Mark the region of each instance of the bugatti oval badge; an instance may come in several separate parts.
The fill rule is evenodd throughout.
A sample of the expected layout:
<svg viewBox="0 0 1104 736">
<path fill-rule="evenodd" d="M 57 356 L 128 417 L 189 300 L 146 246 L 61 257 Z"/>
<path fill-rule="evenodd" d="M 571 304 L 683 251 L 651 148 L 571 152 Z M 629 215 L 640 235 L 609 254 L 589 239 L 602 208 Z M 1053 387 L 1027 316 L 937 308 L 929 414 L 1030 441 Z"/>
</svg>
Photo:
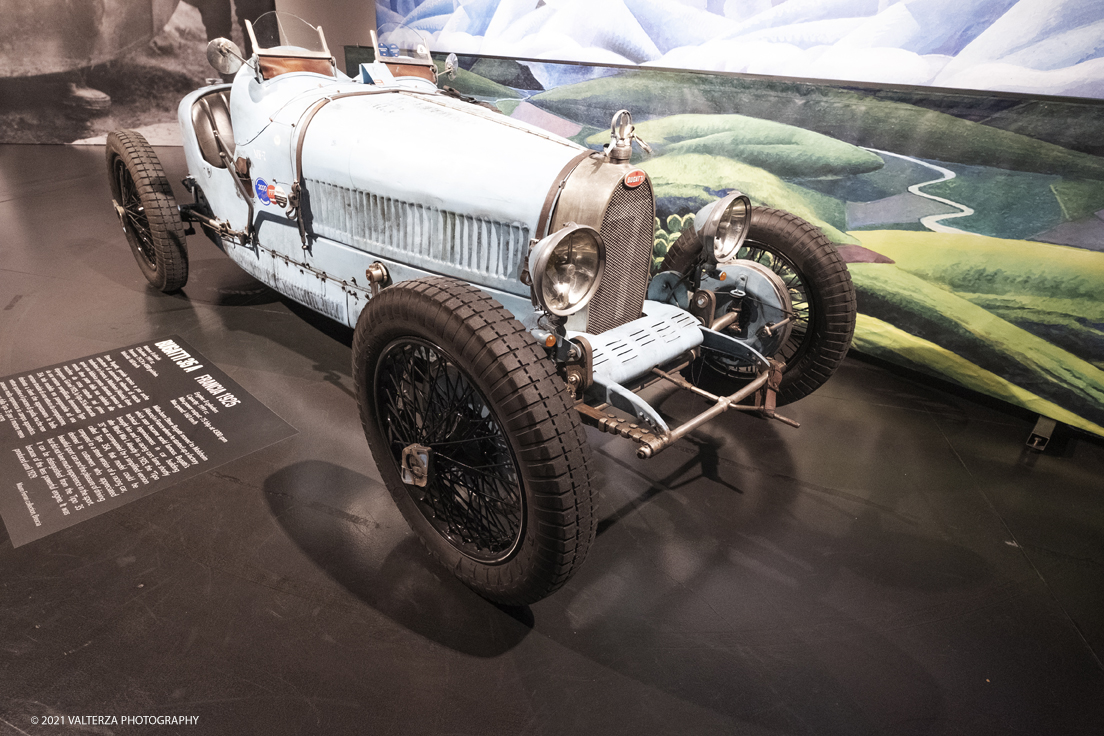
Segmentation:
<svg viewBox="0 0 1104 736">
<path fill-rule="evenodd" d="M 624 178 L 624 183 L 627 188 L 636 188 L 645 181 L 646 175 L 642 170 L 634 169 L 626 174 Z"/>
<path fill-rule="evenodd" d="M 269 192 L 268 193 L 269 185 L 263 178 L 258 178 L 255 185 L 255 191 L 257 196 L 263 204 L 267 205 L 270 203 Z"/>
</svg>

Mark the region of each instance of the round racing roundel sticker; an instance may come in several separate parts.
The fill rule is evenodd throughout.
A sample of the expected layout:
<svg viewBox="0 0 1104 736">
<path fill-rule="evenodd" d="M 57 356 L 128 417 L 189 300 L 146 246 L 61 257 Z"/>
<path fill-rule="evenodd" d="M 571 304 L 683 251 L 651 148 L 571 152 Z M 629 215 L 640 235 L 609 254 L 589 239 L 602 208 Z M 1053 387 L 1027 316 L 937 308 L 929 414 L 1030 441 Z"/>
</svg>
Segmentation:
<svg viewBox="0 0 1104 736">
<path fill-rule="evenodd" d="M 631 188 L 636 188 L 645 181 L 646 177 L 645 173 L 639 169 L 634 169 L 626 174 L 623 180 L 626 187 Z"/>
<path fill-rule="evenodd" d="M 267 205 L 270 203 L 269 184 L 264 179 L 258 178 L 255 185 L 255 189 L 257 196 L 263 204 Z"/>
</svg>

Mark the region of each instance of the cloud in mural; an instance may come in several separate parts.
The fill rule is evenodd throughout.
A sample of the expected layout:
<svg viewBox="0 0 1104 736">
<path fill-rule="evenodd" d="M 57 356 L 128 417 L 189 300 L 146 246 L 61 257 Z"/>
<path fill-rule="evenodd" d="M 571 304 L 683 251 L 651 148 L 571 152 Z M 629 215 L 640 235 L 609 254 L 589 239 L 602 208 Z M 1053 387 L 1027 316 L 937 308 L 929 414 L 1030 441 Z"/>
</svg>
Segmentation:
<svg viewBox="0 0 1104 736">
<path fill-rule="evenodd" d="M 737 26 L 735 22 L 678 0 L 625 0 L 625 5 L 663 54 L 676 47 L 697 45 L 735 30 Z"/>
<path fill-rule="evenodd" d="M 1100 30 L 1104 16 L 1104 4 L 1097 0 L 1021 0 L 982 32 L 948 64 L 942 76 L 950 79 L 962 74 L 971 66 L 1002 62 L 1042 71 L 1050 71 L 1062 66 L 1073 66 L 1104 54 Z"/>
<path fill-rule="evenodd" d="M 379 0 L 379 22 L 402 16 L 405 22 L 429 34 L 435 50 L 526 58 L 612 64 L 633 64 L 782 76 L 1104 97 L 1098 59 L 1104 58 L 1104 3 L 1099 0 L 781 0 L 470 0 Z M 542 84 L 565 82 L 547 77 Z"/>
<path fill-rule="evenodd" d="M 905 0 L 864 19 L 854 30 L 839 40 L 840 46 L 872 48 L 895 48 L 919 54 L 954 55 L 1012 6 L 1017 0 Z"/>
<path fill-rule="evenodd" d="M 775 28 L 762 29 L 738 36 L 740 42 L 747 43 L 752 42 L 781 43 L 791 45 L 803 49 L 832 45 L 840 41 L 862 24 L 866 20 L 861 18 L 842 18 L 813 21 Z M 733 40 L 730 35 L 726 40 Z"/>
<path fill-rule="evenodd" d="M 376 24 L 378 29 L 390 24 L 402 24 L 404 19 L 404 15 L 395 12 L 388 7 L 378 5 L 376 9 Z"/>
<path fill-rule="evenodd" d="M 1048 94 L 1083 97 L 1104 98 L 1104 59 L 1098 58 L 1065 68 L 1050 70 L 1037 70 L 1011 64 L 999 62 L 970 66 L 952 75 L 939 77 L 942 86 L 972 89 L 1000 89 L 1013 92 L 1036 93 L 1043 90 Z"/>
<path fill-rule="evenodd" d="M 548 58 L 549 45 L 541 41 L 541 36 L 550 35 L 572 40 L 569 48 L 582 48 L 610 52 L 636 64 L 657 58 L 661 55 L 657 46 L 622 0 L 570 0 L 551 4 L 546 4 L 516 19 L 498 30 L 493 19 L 485 37 L 485 43 L 492 47 L 507 46 L 512 49 L 540 48 L 539 58 Z"/>
<path fill-rule="evenodd" d="M 787 0 L 746 18 L 738 26 L 735 34 L 740 35 L 770 28 L 779 28 L 796 24 L 831 19 L 869 17 L 874 15 L 887 5 L 893 5 L 893 0 L 886 2 L 879 0 Z M 738 0 L 726 4 L 726 11 L 740 4 Z"/>
<path fill-rule="evenodd" d="M 1052 70 L 1070 66 L 1101 56 L 1104 49 L 1104 20 L 1083 27 L 1074 29 L 1041 40 L 1001 58 L 1003 62 L 1017 64 L 1040 70 Z"/>
</svg>

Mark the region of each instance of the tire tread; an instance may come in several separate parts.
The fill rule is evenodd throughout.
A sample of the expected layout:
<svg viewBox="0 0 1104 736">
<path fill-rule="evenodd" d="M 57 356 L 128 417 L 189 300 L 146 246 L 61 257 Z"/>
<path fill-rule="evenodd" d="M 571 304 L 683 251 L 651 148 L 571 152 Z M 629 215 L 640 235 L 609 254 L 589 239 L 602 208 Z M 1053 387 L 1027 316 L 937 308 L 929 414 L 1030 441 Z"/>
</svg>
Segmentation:
<svg viewBox="0 0 1104 736">
<path fill-rule="evenodd" d="M 354 337 L 353 350 L 358 403 L 365 433 L 371 442 L 376 433 L 368 357 L 383 349 L 381 342 L 391 333 L 375 326 L 413 322 L 457 359 L 475 368 L 483 378 L 488 401 L 494 406 L 505 431 L 514 438 L 528 506 L 532 507 L 526 532 L 535 538 L 529 546 L 524 540 L 517 554 L 504 564 L 492 565 L 478 563 L 457 552 L 447 542 L 419 533 L 423 544 L 435 558 L 481 594 L 500 603 L 518 605 L 533 603 L 560 588 L 580 567 L 595 536 L 596 524 L 590 454 L 582 426 L 572 405 L 566 399 L 566 387 L 524 326 L 488 294 L 468 284 L 440 276 L 401 282 L 372 299 L 361 314 Z M 412 527 L 420 527 L 401 501 L 406 487 L 394 485 L 397 476 L 392 459 L 374 446 L 377 465 Z"/>
<path fill-rule="evenodd" d="M 111 190 L 116 202 L 122 198 L 114 174 L 115 160 L 120 159 L 129 171 L 143 205 L 152 236 L 156 267 L 151 269 L 138 249 L 134 235 L 127 229 L 127 238 L 139 266 L 146 278 L 153 286 L 166 293 L 178 291 L 186 284 L 188 276 L 188 261 L 185 230 L 170 183 L 153 149 L 141 134 L 133 130 L 117 130 L 108 135 L 105 150 Z"/>
</svg>

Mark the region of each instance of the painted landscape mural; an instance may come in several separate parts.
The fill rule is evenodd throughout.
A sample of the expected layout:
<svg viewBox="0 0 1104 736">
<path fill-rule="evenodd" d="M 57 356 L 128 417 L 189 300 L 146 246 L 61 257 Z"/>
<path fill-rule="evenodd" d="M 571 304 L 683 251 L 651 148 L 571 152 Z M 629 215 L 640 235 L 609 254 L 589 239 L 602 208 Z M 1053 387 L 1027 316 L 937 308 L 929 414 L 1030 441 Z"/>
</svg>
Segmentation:
<svg viewBox="0 0 1104 736">
<path fill-rule="evenodd" d="M 501 111 L 596 149 L 607 142 L 611 114 L 627 107 L 655 153 L 633 159 L 652 177 L 658 199 L 654 258 L 656 266 L 697 208 L 735 188 L 747 193 L 755 204 L 790 210 L 820 227 L 839 246 L 856 284 L 860 313 L 853 347 L 1104 436 L 1104 101 L 1104 3 L 1099 0 L 377 0 L 377 25 L 408 24 L 425 34 L 434 52 L 460 54 L 462 70 L 451 86 L 496 105 Z"/>
<path fill-rule="evenodd" d="M 1104 3 L 1099 0 L 377 0 L 377 24 L 404 23 L 427 34 L 435 50 L 506 57 L 731 72 L 764 75 L 1104 98 Z"/>
<path fill-rule="evenodd" d="M 1104 436 L 1104 157 L 1104 105 L 1094 101 L 1047 101 L 940 91 L 876 90 L 700 73 L 586 66 L 583 80 L 545 89 L 538 79 L 580 77 L 579 66 L 485 58 L 461 56 L 461 72 L 448 85 L 496 105 L 501 111 L 596 149 L 608 142 L 611 112 L 623 107 L 633 112 L 638 134 L 654 148 L 653 156 L 638 153 L 633 161 L 652 176 L 657 198 L 655 265 L 700 206 L 735 188 L 747 193 L 754 204 L 787 209 L 818 225 L 840 247 L 858 289 L 860 313 L 854 346 L 861 351 L 965 386 Z"/>
</svg>

